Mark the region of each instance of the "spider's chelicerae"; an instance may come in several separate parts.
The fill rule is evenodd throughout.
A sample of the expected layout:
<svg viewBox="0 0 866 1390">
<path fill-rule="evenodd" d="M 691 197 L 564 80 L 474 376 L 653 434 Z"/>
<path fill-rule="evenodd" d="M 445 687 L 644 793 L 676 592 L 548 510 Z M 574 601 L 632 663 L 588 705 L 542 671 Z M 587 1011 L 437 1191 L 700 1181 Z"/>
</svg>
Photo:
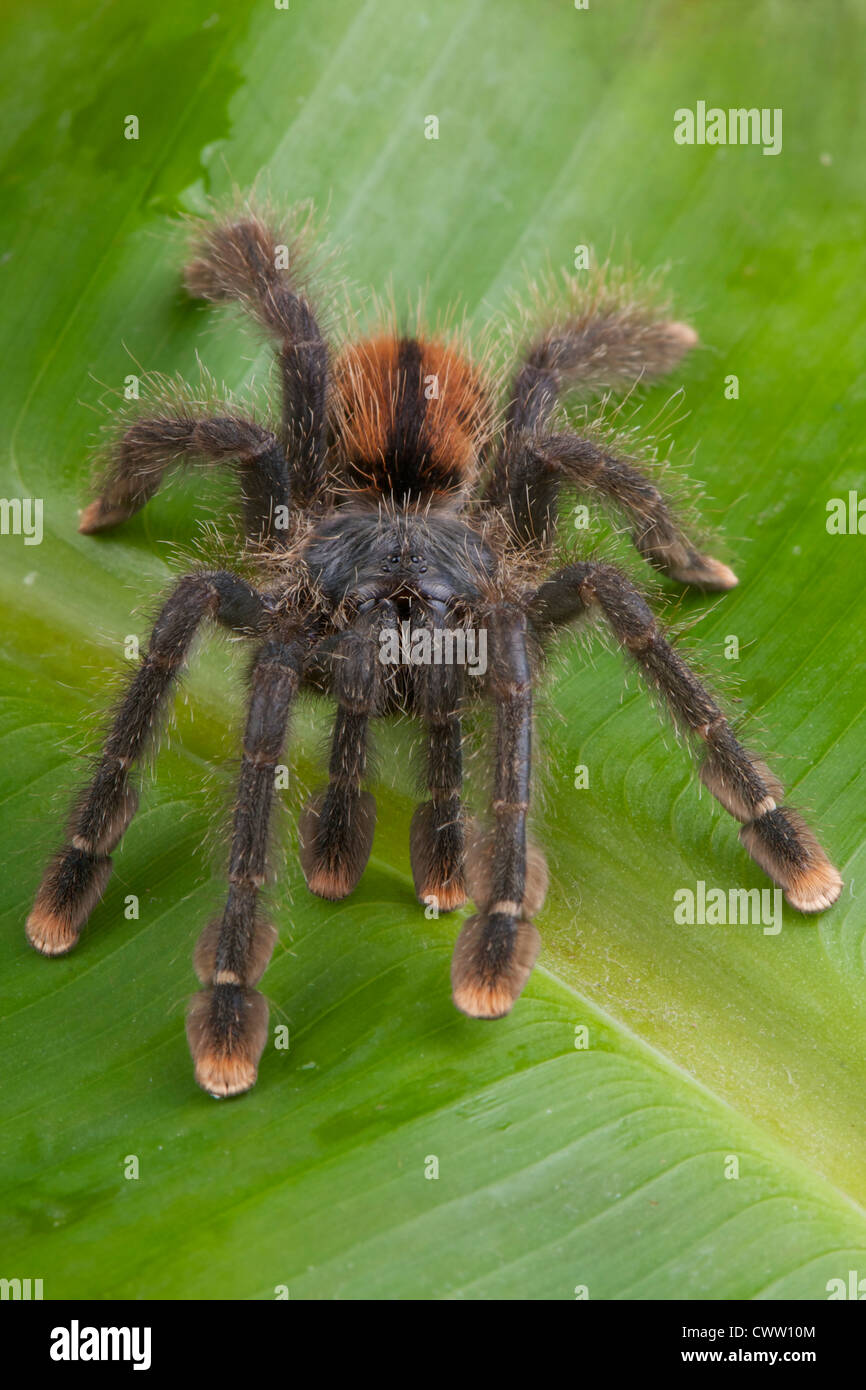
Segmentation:
<svg viewBox="0 0 866 1390">
<path fill-rule="evenodd" d="M 555 568 L 552 552 L 562 485 L 586 489 L 624 512 L 639 554 L 666 577 L 705 590 L 726 590 L 737 582 L 730 568 L 693 547 L 657 487 L 604 441 L 565 430 L 556 412 L 567 387 L 622 390 L 670 372 L 697 340 L 692 329 L 637 301 L 601 292 L 541 325 L 514 370 L 501 418 L 485 374 L 448 335 L 400 335 L 394 325 L 333 355 L 320 330 L 308 289 L 285 263 L 285 229 L 247 210 L 200 223 L 185 282 L 194 297 L 242 303 L 276 340 L 282 385 L 282 426 L 272 431 L 228 406 L 209 411 L 182 397 L 126 424 L 112 449 L 100 496 L 83 511 L 80 529 L 87 534 L 124 522 L 154 495 L 171 464 L 195 461 L 234 465 L 241 483 L 244 527 L 260 578 L 255 586 L 227 570 L 200 570 L 181 577 L 158 615 L 146 653 L 119 704 L 94 775 L 74 805 L 66 844 L 51 858 L 26 926 L 29 941 L 46 956 L 68 953 L 108 883 L 111 857 L 138 804 L 130 778 L 164 716 L 197 629 L 207 619 L 255 641 L 239 786 L 234 813 L 225 910 L 198 940 L 194 963 L 203 988 L 192 1000 L 186 1025 L 198 1084 L 217 1097 L 251 1088 L 267 1034 L 267 1003 L 255 987 L 271 956 L 276 934 L 260 910 L 272 802 L 292 704 L 304 686 L 332 696 L 336 704 L 327 787 L 309 801 L 299 824 L 300 858 L 311 891 L 338 900 L 354 889 L 370 855 L 375 816 L 374 798 L 364 788 L 370 720 L 403 708 L 425 725 L 427 798 L 411 820 L 411 863 L 418 897 L 451 911 L 471 897 L 477 908 L 459 934 L 452 964 L 453 1001 L 469 1017 L 492 1020 L 508 1013 L 526 983 L 540 945 L 533 919 L 544 902 L 547 874 L 542 852 L 528 842 L 533 681 L 545 638 L 588 614 L 597 613 L 703 754 L 699 775 L 707 788 L 740 823 L 743 846 L 801 912 L 822 911 L 840 895 L 842 880 L 797 812 L 782 806 L 780 782 L 737 739 L 717 703 L 665 638 L 645 600 L 617 566 L 588 559 Z M 475 831 L 462 814 L 461 710 L 482 687 L 493 708 L 494 769 L 489 826 Z M 459 660 L 388 664 L 383 639 L 408 628 L 461 652 L 458 638 L 486 634 L 488 666 L 483 679 L 471 678 Z"/>
</svg>

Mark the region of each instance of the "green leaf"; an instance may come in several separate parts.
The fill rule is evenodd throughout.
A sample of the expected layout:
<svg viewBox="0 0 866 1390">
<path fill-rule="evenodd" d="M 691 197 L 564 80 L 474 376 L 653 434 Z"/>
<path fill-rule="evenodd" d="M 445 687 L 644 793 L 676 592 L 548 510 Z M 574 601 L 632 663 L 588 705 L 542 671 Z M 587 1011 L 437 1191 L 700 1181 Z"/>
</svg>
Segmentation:
<svg viewBox="0 0 866 1390">
<path fill-rule="evenodd" d="M 862 119 L 856 120 L 864 5 L 789 8 L 759 3 L 573 6 L 512 0 L 334 3 L 128 6 L 10 0 L 1 19 L 7 86 L 2 115 L 3 496 L 44 498 L 43 544 L 0 537 L 5 624 L 0 795 L 4 813 L 2 1203 L 4 1276 L 43 1277 L 45 1297 L 271 1298 L 285 1285 L 293 1298 L 570 1298 L 584 1285 L 592 1298 L 825 1298 L 828 1279 L 866 1274 L 864 710 L 863 537 L 827 534 L 826 502 L 863 485 Z M 237 647 L 207 640 L 106 893 L 76 953 L 46 962 L 25 946 L 23 920 L 123 657 L 124 637 L 140 636 L 171 575 L 167 542 L 186 545 L 228 494 L 202 478 L 166 489 L 135 521 L 101 539 L 78 536 L 75 510 L 88 499 L 88 444 L 101 419 L 89 409 L 137 368 L 195 376 L 197 352 L 232 389 L 264 377 L 266 356 L 235 328 L 183 301 L 167 219 L 259 177 L 275 197 L 330 202 L 330 228 L 356 281 L 393 285 L 397 303 L 426 283 L 431 314 L 461 297 L 479 328 L 529 272 L 570 265 L 579 243 L 671 266 L 670 286 L 706 344 L 682 372 L 688 413 L 675 430 L 676 453 L 703 483 L 702 512 L 726 537 L 742 586 L 716 604 L 688 594 L 673 608 L 711 672 L 737 674 L 736 706 L 818 826 L 847 881 L 840 904 L 816 922 L 785 909 L 782 929 L 674 925 L 674 892 L 692 886 L 767 886 L 644 697 L 614 651 L 561 644 L 541 704 L 542 763 L 536 831 L 553 871 L 539 966 L 511 1017 L 491 1027 L 462 1018 L 450 1005 L 448 965 L 458 922 L 426 919 L 412 896 L 406 840 L 413 799 L 407 728 L 381 731 L 377 842 L 361 888 L 337 907 L 306 895 L 286 817 L 287 864 L 271 900 L 281 940 L 265 980 L 273 1023 L 290 1027 L 290 1050 L 266 1049 L 255 1092 L 219 1105 L 194 1088 L 182 1024 L 193 942 L 218 903 L 241 706 Z M 697 103 L 783 109 L 783 151 L 674 144 L 674 110 Z M 294 727 L 298 785 L 315 785 L 328 711 L 304 707 Z M 643 407 L 649 422 L 669 394 L 659 387 Z M 439 116 L 439 140 L 423 138 L 427 115 Z M 740 661 L 725 661 L 727 636 L 739 637 Z M 139 140 L 123 138 L 127 115 L 139 117 Z M 128 894 L 140 898 L 139 920 L 123 917 Z M 739 377 L 739 399 L 724 399 L 727 375 Z M 590 787 L 574 788 L 576 765 L 589 767 Z"/>
</svg>

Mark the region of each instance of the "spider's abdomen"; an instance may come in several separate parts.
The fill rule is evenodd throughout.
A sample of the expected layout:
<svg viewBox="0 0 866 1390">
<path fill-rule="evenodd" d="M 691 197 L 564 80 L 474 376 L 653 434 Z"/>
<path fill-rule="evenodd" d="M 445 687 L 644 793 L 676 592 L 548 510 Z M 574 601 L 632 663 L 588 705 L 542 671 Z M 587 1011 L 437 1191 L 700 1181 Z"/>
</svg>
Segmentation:
<svg viewBox="0 0 866 1390">
<path fill-rule="evenodd" d="M 490 426 L 490 401 L 478 372 L 454 347 L 445 343 L 386 335 L 349 346 L 336 362 L 337 414 L 345 483 L 359 492 L 392 495 L 401 501 L 451 492 L 471 484 L 476 476 L 480 452 Z"/>
</svg>

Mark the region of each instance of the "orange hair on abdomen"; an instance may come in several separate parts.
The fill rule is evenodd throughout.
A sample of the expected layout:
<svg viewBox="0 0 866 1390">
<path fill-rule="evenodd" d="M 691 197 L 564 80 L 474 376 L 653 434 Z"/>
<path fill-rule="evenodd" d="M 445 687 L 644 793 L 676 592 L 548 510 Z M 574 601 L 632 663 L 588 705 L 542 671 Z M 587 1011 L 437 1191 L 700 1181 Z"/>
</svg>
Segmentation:
<svg viewBox="0 0 866 1390">
<path fill-rule="evenodd" d="M 352 489 L 380 494 L 427 497 L 471 485 L 477 475 L 480 452 L 490 428 L 490 399 L 478 372 L 455 347 L 447 343 L 386 335 L 348 346 L 335 363 L 339 439 L 343 456 L 344 479 Z"/>
</svg>

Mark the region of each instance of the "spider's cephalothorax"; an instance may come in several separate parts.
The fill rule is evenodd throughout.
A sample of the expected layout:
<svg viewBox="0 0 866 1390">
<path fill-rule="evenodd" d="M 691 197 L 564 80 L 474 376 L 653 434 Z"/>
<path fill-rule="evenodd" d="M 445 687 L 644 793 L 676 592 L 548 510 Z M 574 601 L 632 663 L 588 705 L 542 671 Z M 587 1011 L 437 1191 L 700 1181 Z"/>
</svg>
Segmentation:
<svg viewBox="0 0 866 1390">
<path fill-rule="evenodd" d="M 163 606 L 138 669 L 121 700 L 94 776 L 74 803 L 67 840 L 48 864 L 26 927 L 30 942 L 47 956 L 69 952 L 109 880 L 112 852 L 137 809 L 131 774 L 157 733 L 199 625 L 207 618 L 256 641 L 223 915 L 204 930 L 194 956 L 202 988 L 192 1001 L 186 1025 L 198 1082 L 217 1097 L 245 1091 L 254 1083 L 267 1032 L 267 1006 L 255 987 L 270 958 L 276 933 L 259 914 L 274 786 L 293 700 L 302 686 L 323 693 L 337 704 L 326 786 L 309 800 L 299 823 L 300 859 L 311 891 L 333 900 L 352 892 L 368 862 L 376 805 L 364 787 L 370 719 L 400 708 L 425 725 L 427 797 L 411 820 L 411 860 L 417 895 L 445 911 L 476 902 L 456 944 L 452 970 L 454 1001 L 469 1016 L 494 1019 L 509 1012 L 529 976 L 540 942 L 532 920 L 543 904 L 547 880 L 544 856 L 527 840 L 533 683 L 540 651 L 553 631 L 594 612 L 601 618 L 702 754 L 702 782 L 739 822 L 744 847 L 803 913 L 826 909 L 841 892 L 841 878 L 797 812 L 781 805 L 782 787 L 766 766 L 741 746 L 719 706 L 661 632 L 646 601 L 617 567 L 589 559 L 553 566 L 558 494 L 563 485 L 584 489 L 622 509 L 638 552 L 663 576 L 707 590 L 725 590 L 737 582 L 730 568 L 693 547 L 655 484 L 608 442 L 562 429 L 557 402 L 566 388 L 623 389 L 670 371 L 697 340 L 692 330 L 638 300 L 597 287 L 532 337 L 509 387 L 501 425 L 492 388 L 455 342 L 391 332 L 345 347 L 333 362 L 306 289 L 283 266 L 285 232 L 252 212 L 202 223 L 186 275 L 193 295 L 244 304 L 277 340 L 283 399 L 281 426 L 273 431 L 227 406 L 206 409 L 182 394 L 123 426 L 110 455 L 99 497 L 82 514 L 85 534 L 116 525 L 144 505 L 176 462 L 231 463 L 240 475 L 246 533 L 261 577 L 255 586 L 226 570 L 198 570 L 181 578 Z M 488 827 L 468 825 L 462 809 L 462 713 L 470 697 L 483 690 L 493 706 L 493 784 Z M 394 658 L 406 631 L 422 641 L 407 663 Z M 478 634 L 486 640 L 484 669 L 466 664 Z"/>
</svg>

